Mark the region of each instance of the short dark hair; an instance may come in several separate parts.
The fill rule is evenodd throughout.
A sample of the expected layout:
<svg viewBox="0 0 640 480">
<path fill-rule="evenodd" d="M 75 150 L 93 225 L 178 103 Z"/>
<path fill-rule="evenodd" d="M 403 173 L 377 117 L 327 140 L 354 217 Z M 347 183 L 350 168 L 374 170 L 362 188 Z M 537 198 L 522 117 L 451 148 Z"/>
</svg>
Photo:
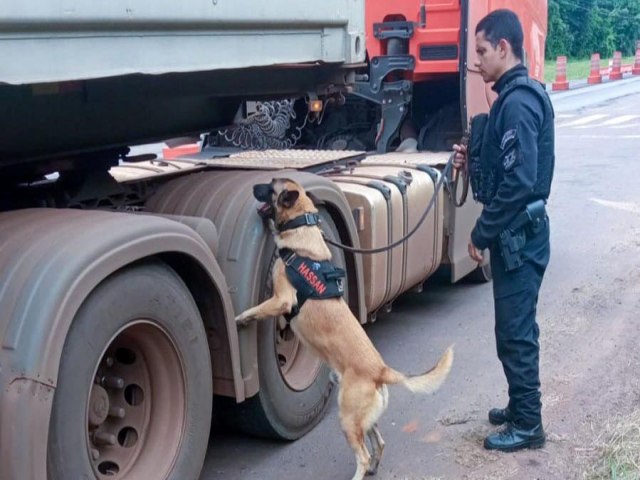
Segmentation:
<svg viewBox="0 0 640 480">
<path fill-rule="evenodd" d="M 519 60 L 523 60 L 523 29 L 518 17 L 513 11 L 506 9 L 499 9 L 490 13 L 479 22 L 476 28 L 476 34 L 483 32 L 486 39 L 495 48 L 501 39 L 505 39 L 511 46 L 514 54 Z"/>
</svg>

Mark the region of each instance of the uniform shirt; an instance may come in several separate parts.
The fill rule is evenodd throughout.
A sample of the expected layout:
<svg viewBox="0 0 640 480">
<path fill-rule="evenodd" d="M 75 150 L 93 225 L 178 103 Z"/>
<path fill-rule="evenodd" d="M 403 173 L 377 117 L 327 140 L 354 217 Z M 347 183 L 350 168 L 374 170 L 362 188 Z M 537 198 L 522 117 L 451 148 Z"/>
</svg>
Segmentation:
<svg viewBox="0 0 640 480">
<path fill-rule="evenodd" d="M 534 190 L 538 175 L 538 136 L 544 120 L 544 110 L 540 100 L 533 91 L 527 88 L 515 88 L 504 100 L 496 112 L 493 107 L 490 112 L 490 120 L 487 127 L 493 129 L 488 133 L 497 145 L 500 152 L 495 164 L 497 176 L 497 191 L 490 203 L 484 207 L 471 234 L 471 238 L 475 247 L 481 250 L 487 248 L 498 239 L 499 235 L 528 203 L 535 199 Z M 493 87 L 499 96 L 506 85 L 519 76 L 528 76 L 527 68 L 520 64 L 503 74 Z"/>
</svg>

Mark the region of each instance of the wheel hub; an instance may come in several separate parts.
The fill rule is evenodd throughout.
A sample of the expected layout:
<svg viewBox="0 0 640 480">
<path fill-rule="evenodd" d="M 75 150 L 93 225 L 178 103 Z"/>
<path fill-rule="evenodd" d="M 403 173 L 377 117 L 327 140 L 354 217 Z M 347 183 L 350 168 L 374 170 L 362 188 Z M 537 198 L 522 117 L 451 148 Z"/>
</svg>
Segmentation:
<svg viewBox="0 0 640 480">
<path fill-rule="evenodd" d="M 164 478 L 171 467 L 174 455 L 183 433 L 185 418 L 175 412 L 183 412 L 185 404 L 185 380 L 179 357 L 170 339 L 161 329 L 145 322 L 138 322 L 124 329 L 112 339 L 97 368 L 94 382 L 91 389 L 87 412 L 87 448 L 97 479 L 116 478 Z"/>
</svg>

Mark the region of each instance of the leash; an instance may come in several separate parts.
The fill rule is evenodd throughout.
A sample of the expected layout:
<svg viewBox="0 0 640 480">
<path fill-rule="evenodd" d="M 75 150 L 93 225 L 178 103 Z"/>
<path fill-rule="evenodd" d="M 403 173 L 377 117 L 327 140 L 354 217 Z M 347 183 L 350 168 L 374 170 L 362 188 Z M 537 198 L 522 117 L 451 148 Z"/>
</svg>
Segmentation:
<svg viewBox="0 0 640 480">
<path fill-rule="evenodd" d="M 363 249 L 352 247 L 330 240 L 323 234 L 324 239 L 327 243 L 351 253 L 360 253 L 369 254 L 378 253 L 392 249 L 398 246 L 404 242 L 409 238 L 417 231 L 424 221 L 435 204 L 439 192 L 447 178 L 452 167 L 455 154 L 455 151 L 449 158 L 435 187 L 433 195 L 427 207 L 422 216 L 414 228 L 405 236 L 389 245 L 372 249 Z M 456 189 L 457 187 L 457 178 L 456 180 Z M 460 205 L 465 202 L 463 201 Z"/>
<path fill-rule="evenodd" d="M 470 181 L 469 173 L 468 168 L 468 164 L 466 161 L 463 169 L 456 169 L 454 173 L 453 185 L 451 189 L 451 193 L 453 202 L 455 207 L 459 208 L 463 206 L 467 199 Z M 458 190 L 461 176 L 462 178 L 463 188 L 460 200 L 458 202 Z M 463 138 L 463 144 L 467 146 L 465 141 Z"/>
<path fill-rule="evenodd" d="M 464 205 L 467 199 L 470 181 L 468 166 L 468 162 L 465 162 L 464 167 L 461 172 L 460 169 L 455 170 L 453 184 L 451 191 L 454 206 L 458 208 Z M 469 135 L 468 133 L 462 136 L 461 144 L 467 148 L 467 154 L 468 156 Z M 463 187 L 462 194 L 459 202 L 457 199 L 458 197 L 458 189 L 460 178 L 462 175 Z"/>
</svg>

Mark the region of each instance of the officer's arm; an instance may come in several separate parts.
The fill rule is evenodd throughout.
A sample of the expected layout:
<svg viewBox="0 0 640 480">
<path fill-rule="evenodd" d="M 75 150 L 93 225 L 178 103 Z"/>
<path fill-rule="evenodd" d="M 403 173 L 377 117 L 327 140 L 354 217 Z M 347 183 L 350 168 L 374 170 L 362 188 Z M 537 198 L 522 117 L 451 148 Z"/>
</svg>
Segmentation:
<svg viewBox="0 0 640 480">
<path fill-rule="evenodd" d="M 528 90 L 520 89 L 511 93 L 498 113 L 496 125 L 498 138 L 501 138 L 499 162 L 503 171 L 503 178 L 491 203 L 484 208 L 471 234 L 473 244 L 480 249 L 485 249 L 497 239 L 499 235 L 520 212 L 530 200 L 537 177 L 538 153 L 537 142 L 544 115 L 541 104 L 536 96 Z"/>
</svg>

